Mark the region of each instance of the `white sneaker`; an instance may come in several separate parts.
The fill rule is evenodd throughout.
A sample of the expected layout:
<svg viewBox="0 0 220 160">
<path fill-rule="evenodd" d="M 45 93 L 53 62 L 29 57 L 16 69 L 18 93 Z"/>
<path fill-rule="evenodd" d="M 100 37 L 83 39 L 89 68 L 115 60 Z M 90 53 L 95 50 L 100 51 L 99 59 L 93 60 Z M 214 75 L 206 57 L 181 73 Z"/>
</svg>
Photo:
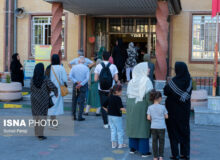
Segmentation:
<svg viewBox="0 0 220 160">
<path fill-rule="evenodd" d="M 106 129 L 110 128 L 109 127 L 108 123 L 107 125 L 106 123 L 103 127 Z"/>
<path fill-rule="evenodd" d="M 128 146 L 125 144 L 119 144 L 118 147 L 119 149 L 126 148 Z"/>
<path fill-rule="evenodd" d="M 117 147 L 117 143 L 116 142 L 112 142 L 112 149 L 115 149 Z"/>
</svg>

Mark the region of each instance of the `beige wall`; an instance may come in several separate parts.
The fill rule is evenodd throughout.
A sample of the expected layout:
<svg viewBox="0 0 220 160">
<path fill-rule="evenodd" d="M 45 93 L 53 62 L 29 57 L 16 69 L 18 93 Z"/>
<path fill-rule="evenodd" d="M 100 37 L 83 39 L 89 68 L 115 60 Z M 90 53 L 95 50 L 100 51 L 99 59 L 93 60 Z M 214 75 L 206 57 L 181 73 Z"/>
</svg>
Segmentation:
<svg viewBox="0 0 220 160">
<path fill-rule="evenodd" d="M 2 72 L 4 68 L 4 37 L 5 39 L 4 30 L 5 18 L 4 14 L 5 16 L 4 12 L 5 2 L 4 0 L 0 0 L 0 72 Z"/>
<path fill-rule="evenodd" d="M 173 25 L 173 34 L 172 39 L 173 37 L 172 50 L 172 67 L 174 67 L 175 62 L 178 61 L 183 61 L 187 63 L 192 76 L 213 76 L 213 64 L 194 64 L 189 62 L 189 54 L 191 54 L 189 49 L 190 39 L 190 17 L 193 11 L 194 12 L 205 12 L 210 11 L 211 14 L 211 5 L 212 1 L 206 0 L 181 0 L 182 7 L 182 11 L 180 15 L 172 16 L 172 20 L 171 25 Z M 219 69 L 220 71 L 220 66 Z"/>
<path fill-rule="evenodd" d="M 30 22 L 29 15 L 32 14 L 51 13 L 51 9 L 52 5 L 42 0 L 33 1 L 27 0 L 21 0 L 19 1 L 18 2 L 18 7 L 24 7 L 25 11 L 29 14 L 24 17 L 25 18 L 19 19 L 18 20 L 18 38 L 17 36 L 18 44 L 18 53 L 20 53 L 21 57 L 21 62 L 28 59 L 29 51 L 28 47 L 29 39 L 29 32 Z M 79 27 L 78 16 L 75 15 L 67 11 L 63 11 L 68 14 L 67 15 L 68 19 L 66 22 L 67 22 L 67 41 L 66 39 L 67 47 L 67 56 L 67 60 L 62 61 L 68 73 L 69 71 L 68 62 L 77 56 L 78 44 L 78 35 L 79 37 L 78 31 Z"/>
</svg>

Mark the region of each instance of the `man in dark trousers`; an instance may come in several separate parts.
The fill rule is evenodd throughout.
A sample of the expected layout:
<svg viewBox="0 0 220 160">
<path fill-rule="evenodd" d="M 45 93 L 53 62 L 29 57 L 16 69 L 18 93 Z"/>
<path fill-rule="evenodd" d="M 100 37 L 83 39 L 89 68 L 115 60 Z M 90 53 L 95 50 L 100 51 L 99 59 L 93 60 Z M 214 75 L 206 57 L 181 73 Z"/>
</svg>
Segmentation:
<svg viewBox="0 0 220 160">
<path fill-rule="evenodd" d="M 73 119 L 76 120 L 76 112 L 77 102 L 79 102 L 79 106 L 78 121 L 83 121 L 86 119 L 82 117 L 82 116 L 84 109 L 85 101 L 86 97 L 86 93 L 88 86 L 88 82 L 90 73 L 89 69 L 85 64 L 84 66 L 85 61 L 84 57 L 80 57 L 79 60 L 79 64 L 76 65 L 72 67 L 71 71 L 69 75 L 69 77 L 73 83 L 72 108 Z"/>
<path fill-rule="evenodd" d="M 103 55 L 103 62 L 100 64 L 96 66 L 95 71 L 95 81 L 99 81 L 99 85 L 98 88 L 100 97 L 101 105 L 102 107 L 103 106 L 104 102 L 108 99 L 108 97 L 110 90 L 113 86 L 116 83 L 120 83 L 118 80 L 118 71 L 117 67 L 113 64 L 110 64 L 108 60 L 109 60 L 110 56 L 110 53 L 108 52 L 104 52 Z M 104 124 L 104 128 L 108 128 L 108 123 L 107 112 L 102 108 L 101 107 L 102 116 Z M 106 84 L 109 83 L 110 81 L 111 83 L 112 84 Z M 110 77 L 107 76 L 109 76 L 109 72 L 110 73 Z M 107 77 L 109 78 L 107 79 L 105 79 Z M 105 84 L 103 83 L 107 83 Z"/>
</svg>

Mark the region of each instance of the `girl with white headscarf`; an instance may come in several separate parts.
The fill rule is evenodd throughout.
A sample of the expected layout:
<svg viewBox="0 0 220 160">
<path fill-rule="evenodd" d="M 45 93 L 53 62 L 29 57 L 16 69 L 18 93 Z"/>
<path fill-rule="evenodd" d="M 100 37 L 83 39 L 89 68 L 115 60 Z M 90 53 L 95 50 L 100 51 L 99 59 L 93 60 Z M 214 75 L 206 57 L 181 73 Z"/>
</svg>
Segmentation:
<svg viewBox="0 0 220 160">
<path fill-rule="evenodd" d="M 128 57 L 126 61 L 126 75 L 127 81 L 130 81 L 130 74 L 132 71 L 134 67 L 137 63 L 136 59 L 138 55 L 138 54 L 134 46 L 134 44 L 135 43 L 131 42 L 130 41 L 129 46 L 127 50 L 127 53 Z"/>
<path fill-rule="evenodd" d="M 146 62 L 138 64 L 139 65 L 135 66 L 132 74 L 132 80 L 129 82 L 127 92 L 128 99 L 127 100 L 127 115 L 126 117 L 127 121 L 126 126 L 127 135 L 129 138 L 129 143 L 130 153 L 133 153 L 137 151 L 141 153 L 143 158 L 149 155 L 150 155 L 149 148 L 150 126 L 150 121 L 147 120 L 146 115 L 148 107 L 152 104 L 149 99 L 149 94 L 153 87 L 152 83 L 148 76 L 149 72 L 148 65 L 148 63 Z"/>
</svg>

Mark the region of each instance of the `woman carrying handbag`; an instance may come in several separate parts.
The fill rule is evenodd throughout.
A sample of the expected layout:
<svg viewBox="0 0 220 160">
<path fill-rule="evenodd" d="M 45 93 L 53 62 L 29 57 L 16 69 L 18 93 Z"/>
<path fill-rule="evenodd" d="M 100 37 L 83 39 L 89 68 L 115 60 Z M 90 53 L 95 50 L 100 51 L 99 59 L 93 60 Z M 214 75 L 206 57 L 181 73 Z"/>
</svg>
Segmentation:
<svg viewBox="0 0 220 160">
<path fill-rule="evenodd" d="M 34 70 L 34 75 L 31 81 L 31 100 L 32 112 L 33 118 L 37 121 L 39 121 L 43 119 L 46 119 L 48 112 L 48 108 L 50 108 L 52 104 L 50 94 L 52 92 L 54 92 L 55 96 L 58 96 L 58 90 L 56 86 L 48 79 L 45 77 L 44 72 L 44 66 L 42 63 L 38 63 L 40 64 L 37 64 Z M 43 140 L 47 138 L 43 135 L 44 127 L 42 126 L 35 126 L 35 136 L 39 138 L 39 140 Z"/>
<path fill-rule="evenodd" d="M 46 74 L 49 78 L 55 85 L 58 89 L 58 97 L 54 97 L 53 95 L 52 99 L 54 104 L 48 111 L 48 115 L 51 116 L 51 120 L 56 119 L 56 116 L 64 114 L 64 101 L 62 91 L 65 90 L 67 91 L 67 84 L 66 86 L 67 80 L 67 75 L 65 69 L 61 64 L 60 66 L 60 59 L 58 55 L 56 54 L 54 54 L 51 59 L 51 64 L 47 69 Z"/>
</svg>

